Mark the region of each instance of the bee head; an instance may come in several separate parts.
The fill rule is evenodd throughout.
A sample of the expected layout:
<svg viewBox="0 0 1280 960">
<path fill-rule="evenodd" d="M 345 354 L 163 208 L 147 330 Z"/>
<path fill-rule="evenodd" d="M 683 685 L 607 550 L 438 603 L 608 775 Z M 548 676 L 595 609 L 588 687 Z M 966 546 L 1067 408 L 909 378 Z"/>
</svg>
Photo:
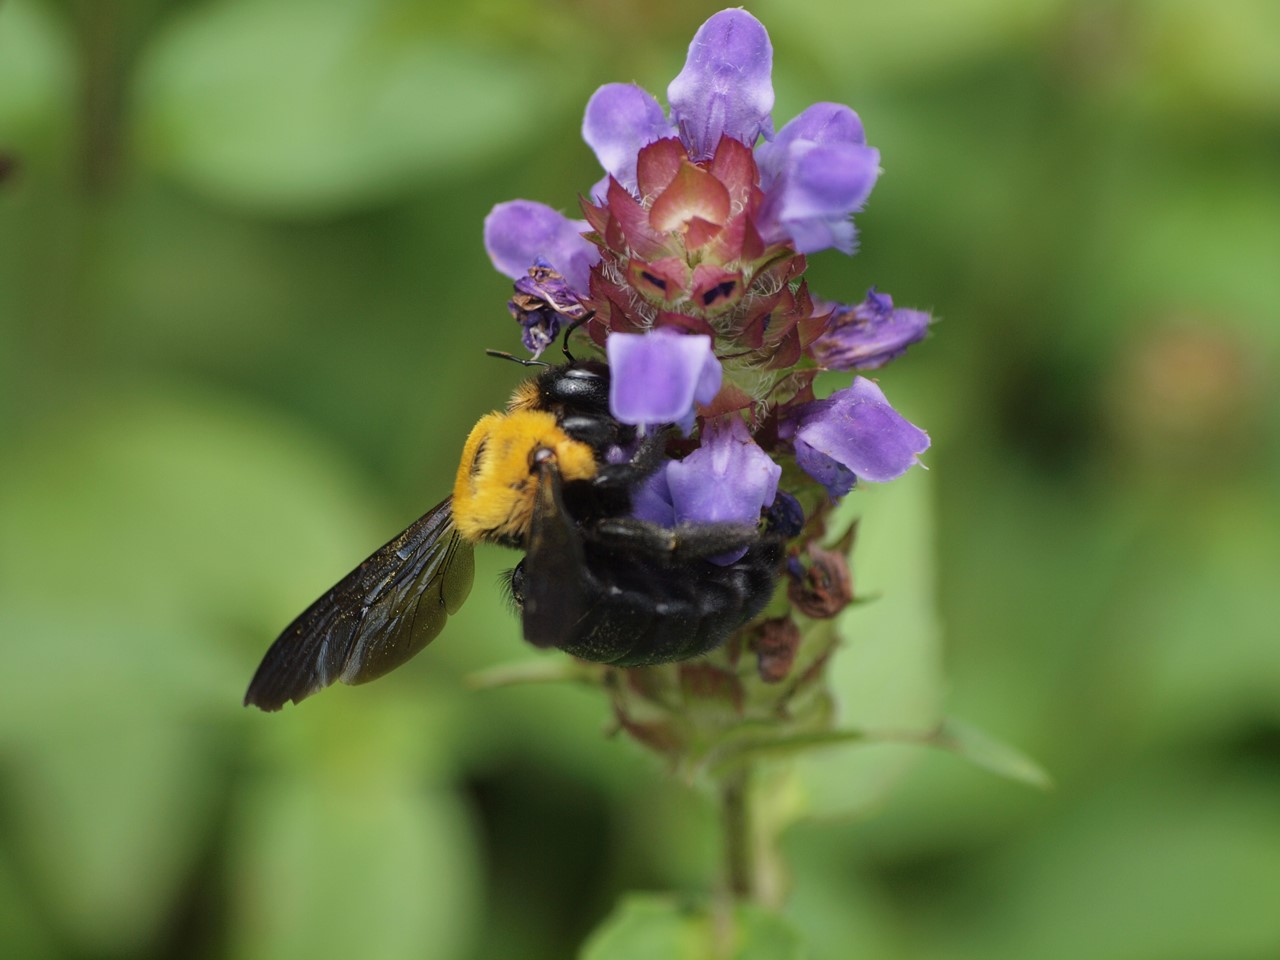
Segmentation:
<svg viewBox="0 0 1280 960">
<path fill-rule="evenodd" d="M 592 479 L 597 471 L 596 455 L 590 446 L 572 438 L 558 425 L 554 414 L 541 410 L 518 410 L 507 413 L 492 413 L 479 420 L 466 441 L 455 482 L 453 508 L 455 523 L 463 537 L 473 542 L 483 540 L 519 547 L 528 532 L 536 497 L 539 469 L 551 461 L 565 481 Z"/>
</svg>

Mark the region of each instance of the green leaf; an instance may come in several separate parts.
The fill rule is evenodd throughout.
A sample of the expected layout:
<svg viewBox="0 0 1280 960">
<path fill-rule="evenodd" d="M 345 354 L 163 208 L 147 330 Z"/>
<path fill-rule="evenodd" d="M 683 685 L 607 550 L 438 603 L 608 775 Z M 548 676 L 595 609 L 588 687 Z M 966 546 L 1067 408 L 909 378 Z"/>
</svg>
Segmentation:
<svg viewBox="0 0 1280 960">
<path fill-rule="evenodd" d="M 142 66 L 138 84 L 141 146 L 157 165 L 214 196 L 273 212 L 322 215 L 375 203 L 401 192 L 430 176 L 486 162 L 535 137 L 549 106 L 536 64 L 484 46 L 473 32 L 450 35 L 437 18 L 399 3 L 343 0 L 317 4 L 304 0 L 223 0 L 194 7 L 157 40 Z"/>
<path fill-rule="evenodd" d="M 581 960 L 649 960 L 660 957 L 664 960 L 705 960 L 712 957 L 728 960 L 802 960 L 807 956 L 799 934 L 786 919 L 755 905 L 737 905 L 728 918 L 716 917 L 711 910 L 653 895 L 629 895 L 589 938 L 579 955 Z"/>
<path fill-rule="evenodd" d="M 975 727 L 950 716 L 932 738 L 933 745 L 953 752 L 976 765 L 997 775 L 1042 789 L 1050 789 L 1053 785 L 1052 779 L 1046 771 L 1026 755 Z"/>
</svg>

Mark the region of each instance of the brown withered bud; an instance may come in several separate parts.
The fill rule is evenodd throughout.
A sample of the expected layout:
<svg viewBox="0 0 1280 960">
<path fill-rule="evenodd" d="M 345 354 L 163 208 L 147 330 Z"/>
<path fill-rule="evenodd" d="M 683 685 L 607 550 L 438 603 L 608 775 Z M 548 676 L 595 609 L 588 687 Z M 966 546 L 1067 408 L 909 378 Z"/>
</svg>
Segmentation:
<svg viewBox="0 0 1280 960">
<path fill-rule="evenodd" d="M 18 158 L 14 155 L 0 148 L 0 183 L 4 182 L 17 172 L 19 165 Z"/>
<path fill-rule="evenodd" d="M 767 683 L 777 683 L 786 678 L 791 670 L 801 638 L 799 626 L 788 616 L 764 621 L 757 627 L 752 636 L 752 645 L 757 655 L 757 669 L 762 680 Z"/>
<path fill-rule="evenodd" d="M 817 619 L 828 619 L 840 613 L 853 599 L 852 577 L 844 553 L 811 545 L 807 551 L 809 564 L 806 568 L 796 560 L 791 565 L 791 577 L 788 589 L 788 597 L 798 610 L 810 617 Z"/>
</svg>

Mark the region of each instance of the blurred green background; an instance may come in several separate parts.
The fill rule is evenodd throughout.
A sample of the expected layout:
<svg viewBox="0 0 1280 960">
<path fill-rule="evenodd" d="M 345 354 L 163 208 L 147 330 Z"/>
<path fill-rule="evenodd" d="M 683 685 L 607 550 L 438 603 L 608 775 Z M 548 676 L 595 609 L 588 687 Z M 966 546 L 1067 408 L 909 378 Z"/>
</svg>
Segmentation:
<svg viewBox="0 0 1280 960">
<path fill-rule="evenodd" d="M 506 281 L 489 268 L 480 223 L 493 202 L 525 196 L 568 210 L 599 173 L 578 132 L 583 103 L 599 83 L 633 79 L 662 96 L 695 28 L 719 3 L 493 0 L 469 4 L 385 0 L 0 0 L 0 462 L 0 955 L 17 958 L 565 958 L 630 890 L 705 891 L 717 878 L 717 832 L 709 805 L 630 743 L 607 737 L 608 709 L 593 692 L 547 686 L 472 692 L 463 678 L 493 664 L 528 657 L 495 584 L 514 555 L 483 549 L 473 600 L 426 655 L 375 686 L 336 690 L 272 717 L 240 708 L 241 693 L 269 640 L 316 594 L 447 492 L 467 428 L 502 400 L 523 371 L 485 358 L 483 347 L 515 348 Z M 879 377 L 892 401 L 934 436 L 928 471 L 850 498 L 867 527 L 854 562 L 860 588 L 884 598 L 851 613 L 841 688 L 850 721 L 901 725 L 945 706 L 1039 758 L 1058 782 L 1048 795 L 997 779 L 947 755 L 872 747 L 820 756 L 805 764 L 795 802 L 817 816 L 786 834 L 793 889 L 788 910 L 819 960 L 1259 960 L 1280 956 L 1280 403 L 1280 7 L 1269 0 L 898 0 L 894 2 L 753 2 L 774 40 L 779 124 L 816 99 L 847 102 L 861 113 L 886 170 L 860 223 L 862 252 L 816 256 L 811 281 L 823 295 L 854 300 L 871 284 L 941 316 L 933 337 Z"/>
</svg>

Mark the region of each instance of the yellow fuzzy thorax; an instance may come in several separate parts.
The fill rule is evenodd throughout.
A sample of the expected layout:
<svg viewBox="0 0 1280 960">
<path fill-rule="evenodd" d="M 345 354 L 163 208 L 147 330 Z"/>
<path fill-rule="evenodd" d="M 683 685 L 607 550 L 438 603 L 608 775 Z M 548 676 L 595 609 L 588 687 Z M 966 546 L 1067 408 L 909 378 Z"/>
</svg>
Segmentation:
<svg viewBox="0 0 1280 960">
<path fill-rule="evenodd" d="M 563 481 L 590 479 L 596 475 L 597 464 L 591 447 L 568 436 L 558 425 L 554 415 L 544 410 L 517 409 L 509 413 L 490 413 L 479 420 L 466 440 L 455 483 L 452 508 L 457 531 L 468 541 L 492 540 L 510 544 L 522 542 L 529 529 L 538 487 L 534 453 L 541 448 L 552 452 Z"/>
<path fill-rule="evenodd" d="M 522 382 L 514 391 L 508 404 L 508 410 L 512 412 L 519 411 L 532 411 L 537 409 L 541 401 L 541 391 L 539 390 L 537 378 L 531 378 Z"/>
</svg>

